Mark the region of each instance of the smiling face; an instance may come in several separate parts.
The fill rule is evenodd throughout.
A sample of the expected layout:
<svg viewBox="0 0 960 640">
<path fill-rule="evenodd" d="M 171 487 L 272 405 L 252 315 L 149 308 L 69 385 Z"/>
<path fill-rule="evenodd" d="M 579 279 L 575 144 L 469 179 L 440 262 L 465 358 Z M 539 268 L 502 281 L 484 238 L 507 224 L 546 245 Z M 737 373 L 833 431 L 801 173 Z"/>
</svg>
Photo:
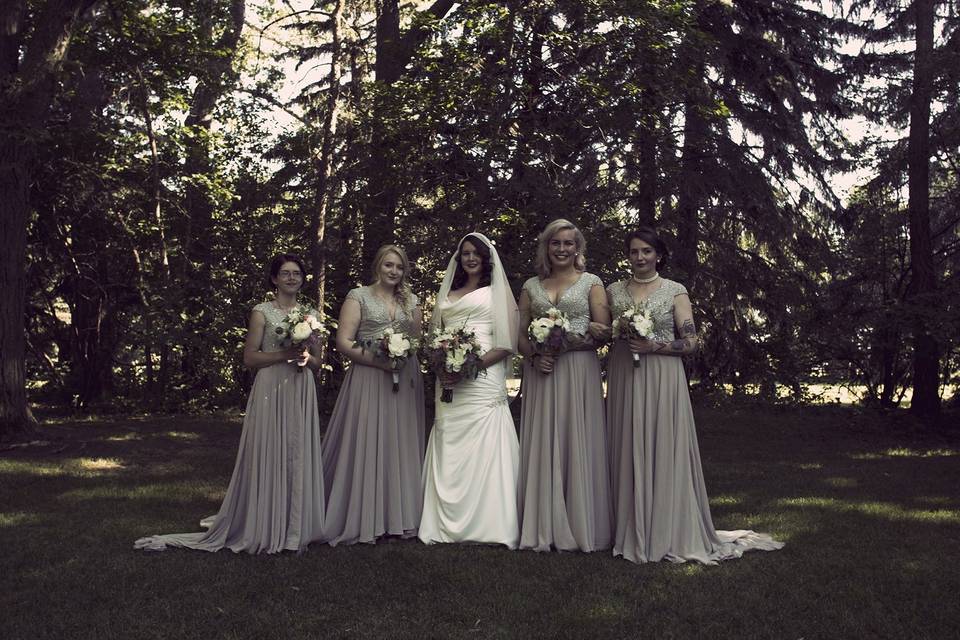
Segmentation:
<svg viewBox="0 0 960 640">
<path fill-rule="evenodd" d="M 547 247 L 547 252 L 551 265 L 554 269 L 566 267 L 574 264 L 578 251 L 576 233 L 574 229 L 563 229 L 552 236 L 549 241 Z"/>
<path fill-rule="evenodd" d="M 383 256 L 378 266 L 377 273 L 377 277 L 381 283 L 388 286 L 395 287 L 403 282 L 404 272 L 404 263 L 400 255 L 392 251 L 388 251 Z"/>
<path fill-rule="evenodd" d="M 291 261 L 286 261 L 280 267 L 276 275 L 270 279 L 277 288 L 278 292 L 294 295 L 299 291 L 302 286 L 304 275 L 298 263 Z"/>
<path fill-rule="evenodd" d="M 460 249 L 459 256 L 460 265 L 464 272 L 469 276 L 478 276 L 482 273 L 483 265 L 483 257 L 478 251 L 474 243 L 469 240 L 465 240 L 462 244 Z"/>
<path fill-rule="evenodd" d="M 653 246 L 638 238 L 635 238 L 630 241 L 629 250 L 629 259 L 634 276 L 638 278 L 643 278 L 651 276 L 656 272 L 658 259 L 658 255 Z"/>
</svg>

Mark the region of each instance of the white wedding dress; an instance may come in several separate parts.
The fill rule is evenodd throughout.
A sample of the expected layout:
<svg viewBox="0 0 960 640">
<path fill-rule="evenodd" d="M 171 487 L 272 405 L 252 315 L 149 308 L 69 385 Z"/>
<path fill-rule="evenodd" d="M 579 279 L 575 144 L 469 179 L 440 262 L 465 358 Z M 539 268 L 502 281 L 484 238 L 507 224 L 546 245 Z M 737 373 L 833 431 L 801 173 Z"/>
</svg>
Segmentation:
<svg viewBox="0 0 960 640">
<path fill-rule="evenodd" d="M 456 542 L 502 544 L 514 550 L 519 542 L 517 503 L 517 484 L 519 461 L 519 445 L 515 426 L 509 409 L 505 381 L 508 359 L 491 366 L 475 380 L 463 380 L 454 387 L 452 403 L 440 402 L 438 388 L 435 421 L 427 446 L 422 478 L 424 497 L 419 539 L 426 544 Z M 482 287 L 452 302 L 445 298 L 441 300 L 435 313 L 441 313 L 443 327 L 456 328 L 465 325 L 474 330 L 485 350 L 493 345 L 493 308 L 491 287 Z"/>
</svg>

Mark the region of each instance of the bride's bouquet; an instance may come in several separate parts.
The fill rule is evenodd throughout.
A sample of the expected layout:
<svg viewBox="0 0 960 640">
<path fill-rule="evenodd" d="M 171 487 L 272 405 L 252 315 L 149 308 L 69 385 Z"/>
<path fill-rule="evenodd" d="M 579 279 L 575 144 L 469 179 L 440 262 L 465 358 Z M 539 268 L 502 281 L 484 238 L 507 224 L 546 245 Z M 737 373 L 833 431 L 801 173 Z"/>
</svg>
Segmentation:
<svg viewBox="0 0 960 640">
<path fill-rule="evenodd" d="M 537 352 L 548 354 L 558 354 L 567 346 L 568 340 L 567 335 L 570 329 L 570 324 L 565 313 L 554 307 L 550 307 L 543 316 L 533 319 L 528 328 L 528 336 Z"/>
<path fill-rule="evenodd" d="M 379 338 L 359 340 L 355 342 L 354 346 L 358 346 L 363 350 L 372 350 L 375 358 L 388 360 L 391 366 L 392 388 L 393 393 L 399 392 L 399 374 L 408 359 L 416 354 L 417 344 L 416 340 L 392 328 L 387 328 Z"/>
<path fill-rule="evenodd" d="M 281 320 L 275 330 L 278 335 L 283 346 L 301 346 L 305 349 L 319 343 L 328 336 L 328 330 L 315 315 L 311 314 L 301 305 L 297 305 Z M 303 367 L 297 366 L 297 372 L 301 371 Z M 297 360 L 287 360 L 292 364 Z"/>
<path fill-rule="evenodd" d="M 613 337 L 625 340 L 634 339 L 648 339 L 652 336 L 654 328 L 653 316 L 649 309 L 643 304 L 634 304 L 613 321 L 612 333 Z M 640 363 L 639 353 L 632 353 L 633 363 L 634 368 L 639 367 Z"/>
<path fill-rule="evenodd" d="M 455 330 L 437 328 L 428 337 L 424 354 L 429 367 L 438 375 L 444 372 L 451 373 L 461 373 L 465 378 L 476 379 L 482 370 L 480 364 L 483 350 L 473 330 L 464 326 Z M 452 388 L 444 387 L 441 396 L 441 402 L 452 402 L 453 396 Z"/>
</svg>

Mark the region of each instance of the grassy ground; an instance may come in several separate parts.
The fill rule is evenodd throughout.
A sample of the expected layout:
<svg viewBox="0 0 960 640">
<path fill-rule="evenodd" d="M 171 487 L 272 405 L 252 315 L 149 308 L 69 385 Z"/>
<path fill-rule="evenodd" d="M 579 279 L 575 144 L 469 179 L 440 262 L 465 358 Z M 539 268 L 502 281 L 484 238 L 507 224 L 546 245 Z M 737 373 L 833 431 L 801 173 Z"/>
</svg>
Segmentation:
<svg viewBox="0 0 960 640">
<path fill-rule="evenodd" d="M 788 545 L 777 553 L 757 552 L 719 566 L 653 564 L 638 566 L 603 553 L 589 554 L 515 552 L 479 546 L 426 546 L 410 541 L 355 547 L 315 547 L 304 555 L 254 556 L 172 550 L 158 555 L 133 551 L 132 540 L 144 534 L 196 530 L 199 518 L 216 512 L 232 468 L 240 422 L 238 417 L 109 419 L 51 424 L 41 430 L 41 442 L 0 452 L 0 638 L 232 638 L 359 637 L 514 638 L 543 637 L 624 638 L 956 638 L 960 617 L 960 433 L 926 430 L 900 414 L 881 418 L 838 408 L 737 410 L 728 408 L 698 410 L 700 443 L 715 522 L 720 529 L 749 528 L 770 532 Z"/>
</svg>

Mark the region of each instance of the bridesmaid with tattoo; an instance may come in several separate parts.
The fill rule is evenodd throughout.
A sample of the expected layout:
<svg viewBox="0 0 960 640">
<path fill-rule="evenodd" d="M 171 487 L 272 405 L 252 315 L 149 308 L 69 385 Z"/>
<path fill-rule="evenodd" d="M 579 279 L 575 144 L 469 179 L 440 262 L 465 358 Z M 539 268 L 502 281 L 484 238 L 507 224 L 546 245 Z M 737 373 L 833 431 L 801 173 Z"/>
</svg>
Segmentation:
<svg viewBox="0 0 960 640">
<path fill-rule="evenodd" d="M 606 290 L 614 321 L 635 305 L 643 305 L 653 318 L 653 330 L 647 338 L 613 341 L 608 366 L 607 422 L 615 523 L 613 554 L 638 563 L 666 560 L 674 562 L 695 561 L 708 564 L 740 556 L 749 549 L 775 550 L 784 546 L 767 535 L 748 531 L 716 531 L 712 521 L 701 465 L 693 415 L 682 356 L 696 352 L 698 341 L 689 294 L 683 285 L 659 276 L 658 268 L 665 266 L 669 253 L 665 243 L 652 228 L 642 227 L 627 235 L 624 247 L 632 269 L 632 278 L 611 284 Z"/>
</svg>

